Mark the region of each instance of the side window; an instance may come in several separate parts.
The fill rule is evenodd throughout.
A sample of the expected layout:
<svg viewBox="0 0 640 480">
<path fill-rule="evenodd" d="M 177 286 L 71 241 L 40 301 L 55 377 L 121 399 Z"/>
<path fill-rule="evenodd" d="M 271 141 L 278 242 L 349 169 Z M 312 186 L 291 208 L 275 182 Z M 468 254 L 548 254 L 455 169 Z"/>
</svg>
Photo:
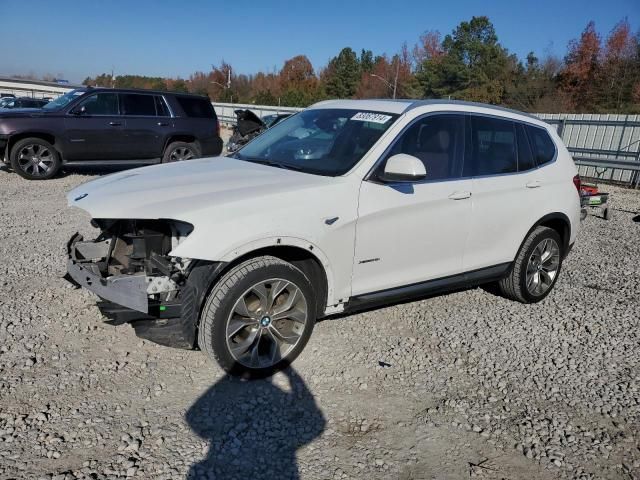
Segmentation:
<svg viewBox="0 0 640 480">
<path fill-rule="evenodd" d="M 203 98 L 180 96 L 176 96 L 176 100 L 185 113 L 187 117 L 198 118 L 216 118 L 215 112 L 210 102 Z"/>
<path fill-rule="evenodd" d="M 516 124 L 518 152 L 518 171 L 521 172 L 533 169 L 536 165 L 531 151 L 525 130 L 525 126 L 521 124 Z"/>
<path fill-rule="evenodd" d="M 154 96 L 141 94 L 121 94 L 122 110 L 124 115 L 133 116 L 156 116 L 156 110 Z"/>
<path fill-rule="evenodd" d="M 471 151 L 465 164 L 465 176 L 474 176 L 493 175 L 516 172 L 517 168 L 515 124 L 511 121 L 481 116 L 471 116 Z"/>
<path fill-rule="evenodd" d="M 464 155 L 464 142 L 465 120 L 463 115 L 447 114 L 430 115 L 416 121 L 396 140 L 388 157 L 401 153 L 408 154 L 418 158 L 424 163 L 426 172 L 426 180 L 443 180 L 460 178 L 462 173 L 462 163 Z"/>
<path fill-rule="evenodd" d="M 543 165 L 552 161 L 555 155 L 555 146 L 548 133 L 544 129 L 527 125 L 527 131 L 532 151 L 538 166 Z"/>
<path fill-rule="evenodd" d="M 169 117 L 170 113 L 168 108 L 166 102 L 163 97 L 159 96 L 155 96 L 156 112 L 158 116 L 165 117 Z"/>
<path fill-rule="evenodd" d="M 118 102 L 118 95 L 115 93 L 106 92 L 104 93 L 98 93 L 90 96 L 80 104 L 78 108 L 85 107 L 85 113 L 88 115 L 119 115 Z"/>
</svg>

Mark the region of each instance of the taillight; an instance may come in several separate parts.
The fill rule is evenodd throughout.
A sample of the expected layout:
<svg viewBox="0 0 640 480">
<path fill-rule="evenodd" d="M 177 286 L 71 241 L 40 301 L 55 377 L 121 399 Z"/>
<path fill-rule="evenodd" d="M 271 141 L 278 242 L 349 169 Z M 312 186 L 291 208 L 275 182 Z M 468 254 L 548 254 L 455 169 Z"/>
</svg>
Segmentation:
<svg viewBox="0 0 640 480">
<path fill-rule="evenodd" d="M 215 122 L 215 132 L 217 136 L 220 136 L 220 123 L 218 119 L 216 119 Z"/>
<path fill-rule="evenodd" d="M 581 194 L 581 180 L 579 175 L 575 175 L 573 178 L 573 181 L 574 185 L 576 188 L 579 195 Z"/>
</svg>

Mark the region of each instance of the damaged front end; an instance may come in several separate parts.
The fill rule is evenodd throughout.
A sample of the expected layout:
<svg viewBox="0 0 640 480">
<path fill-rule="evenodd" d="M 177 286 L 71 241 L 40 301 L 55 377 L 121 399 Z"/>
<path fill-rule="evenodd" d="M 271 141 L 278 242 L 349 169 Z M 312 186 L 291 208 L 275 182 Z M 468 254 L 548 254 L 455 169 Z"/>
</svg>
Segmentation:
<svg viewBox="0 0 640 480">
<path fill-rule="evenodd" d="M 68 247 L 67 279 L 77 286 L 88 289 L 104 301 L 97 303 L 104 315 L 110 318 L 115 323 L 131 322 L 139 336 L 164 345 L 191 348 L 195 345 L 195 333 L 199 311 L 199 304 L 206 290 L 205 281 L 219 269 L 220 264 L 212 262 L 201 262 L 170 256 L 170 252 L 192 232 L 193 226 L 188 223 L 170 220 L 142 220 L 130 219 L 114 220 L 95 220 L 91 223 L 101 229 L 101 233 L 95 240 L 85 241 L 78 232 L 69 240 Z"/>
</svg>

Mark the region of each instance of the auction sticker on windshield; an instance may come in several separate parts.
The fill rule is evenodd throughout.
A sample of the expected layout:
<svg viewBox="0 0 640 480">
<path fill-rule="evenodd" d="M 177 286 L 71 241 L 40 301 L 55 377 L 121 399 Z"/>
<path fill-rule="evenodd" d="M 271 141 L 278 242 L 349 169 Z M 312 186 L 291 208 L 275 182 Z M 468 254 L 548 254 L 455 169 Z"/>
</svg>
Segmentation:
<svg viewBox="0 0 640 480">
<path fill-rule="evenodd" d="M 383 124 L 390 120 L 393 116 L 378 113 L 364 112 L 358 112 L 350 119 L 353 120 L 362 121 Z"/>
</svg>

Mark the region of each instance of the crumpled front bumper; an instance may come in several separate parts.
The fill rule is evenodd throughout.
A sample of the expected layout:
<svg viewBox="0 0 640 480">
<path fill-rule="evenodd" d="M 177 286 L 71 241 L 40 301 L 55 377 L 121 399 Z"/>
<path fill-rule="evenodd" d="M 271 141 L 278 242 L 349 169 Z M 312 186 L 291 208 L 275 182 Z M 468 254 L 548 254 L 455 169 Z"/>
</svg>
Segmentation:
<svg viewBox="0 0 640 480">
<path fill-rule="evenodd" d="M 149 301 L 147 291 L 147 278 L 144 273 L 129 275 L 114 275 L 105 278 L 100 271 L 100 262 L 105 260 L 109 252 L 109 242 L 84 242 L 82 236 L 76 233 L 67 244 L 68 254 L 67 270 L 68 276 L 77 286 L 85 288 L 105 300 L 139 312 L 147 314 L 149 309 Z"/>
</svg>

